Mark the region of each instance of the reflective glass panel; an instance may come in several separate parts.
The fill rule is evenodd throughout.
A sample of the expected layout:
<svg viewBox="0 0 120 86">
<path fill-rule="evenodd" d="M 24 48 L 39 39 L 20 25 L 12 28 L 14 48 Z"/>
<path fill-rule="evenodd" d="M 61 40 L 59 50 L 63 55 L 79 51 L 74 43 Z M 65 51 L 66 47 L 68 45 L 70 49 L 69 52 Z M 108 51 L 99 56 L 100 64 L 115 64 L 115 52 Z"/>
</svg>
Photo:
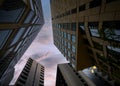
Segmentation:
<svg viewBox="0 0 120 86">
<path fill-rule="evenodd" d="M 0 30 L 0 49 L 3 47 L 9 36 L 12 31 L 13 30 Z"/>
</svg>

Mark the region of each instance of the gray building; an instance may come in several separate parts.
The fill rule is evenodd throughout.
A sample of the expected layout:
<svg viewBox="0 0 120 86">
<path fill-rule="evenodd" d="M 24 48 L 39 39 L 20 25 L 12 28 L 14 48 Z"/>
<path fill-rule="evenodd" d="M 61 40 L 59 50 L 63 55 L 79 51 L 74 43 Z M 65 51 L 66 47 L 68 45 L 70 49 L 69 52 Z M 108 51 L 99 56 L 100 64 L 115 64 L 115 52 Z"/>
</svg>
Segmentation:
<svg viewBox="0 0 120 86">
<path fill-rule="evenodd" d="M 0 85 L 8 85 L 9 81 L 12 79 L 14 71 L 14 67 L 15 65 L 24 53 L 36 36 L 42 27 L 44 23 L 43 14 L 42 10 L 41 1 L 39 0 L 0 0 Z"/>
<path fill-rule="evenodd" d="M 30 58 L 29 58 L 26 64 L 18 78 L 15 83 L 15 86 L 44 86 L 44 67 L 42 65 L 38 63 L 34 60 Z"/>
<path fill-rule="evenodd" d="M 56 86 L 96 86 L 84 73 L 80 71 L 80 73 L 76 72 L 73 68 L 72 65 L 68 64 L 70 63 L 67 63 L 63 64 L 58 64 L 57 69 L 56 82 Z"/>
</svg>

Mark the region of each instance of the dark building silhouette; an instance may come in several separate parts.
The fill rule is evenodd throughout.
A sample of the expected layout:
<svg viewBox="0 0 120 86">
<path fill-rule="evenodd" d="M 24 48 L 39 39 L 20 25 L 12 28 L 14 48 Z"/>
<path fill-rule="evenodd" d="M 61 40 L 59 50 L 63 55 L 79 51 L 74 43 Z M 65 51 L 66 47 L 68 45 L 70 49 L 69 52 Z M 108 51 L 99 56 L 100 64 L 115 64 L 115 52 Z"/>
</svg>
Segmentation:
<svg viewBox="0 0 120 86">
<path fill-rule="evenodd" d="M 102 77 L 107 75 L 108 77 L 109 75 L 108 82 L 112 79 L 116 81 L 118 85 L 120 81 L 120 32 L 120 28 L 119 30 L 120 24 L 120 0 L 50 0 L 51 5 L 52 21 L 53 33 L 54 39 L 54 43 L 57 47 L 70 63 L 73 67 L 73 68 L 77 70 L 81 70 L 85 68 L 90 67 L 94 65 L 97 66 L 98 72 L 101 72 Z"/>
<path fill-rule="evenodd" d="M 44 67 L 40 64 L 38 63 L 34 60 L 30 58 L 29 58 L 21 73 L 15 83 L 15 86 L 44 86 Z"/>
<path fill-rule="evenodd" d="M 18 61 L 24 53 L 36 36 L 42 27 L 44 23 L 42 8 L 41 4 L 41 0 L 0 0 L 0 85 L 8 85 L 9 82 L 12 78 L 14 71 L 14 66 Z"/>
</svg>

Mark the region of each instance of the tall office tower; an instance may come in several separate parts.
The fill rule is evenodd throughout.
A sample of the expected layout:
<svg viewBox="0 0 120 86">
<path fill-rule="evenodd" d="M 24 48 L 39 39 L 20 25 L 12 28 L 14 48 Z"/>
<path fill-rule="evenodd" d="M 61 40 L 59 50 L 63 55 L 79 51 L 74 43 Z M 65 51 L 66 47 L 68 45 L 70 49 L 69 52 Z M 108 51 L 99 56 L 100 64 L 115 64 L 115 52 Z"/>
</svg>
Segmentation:
<svg viewBox="0 0 120 86">
<path fill-rule="evenodd" d="M 23 70 L 19 76 L 15 83 L 15 86 L 44 86 L 44 67 L 40 64 L 38 63 L 34 60 L 30 58 L 29 58 L 24 68 L 23 69 Z"/>
<path fill-rule="evenodd" d="M 41 1 L 39 0 L 0 0 L 0 85 L 7 84 L 8 84 L 12 77 L 14 72 L 14 66 L 18 61 L 24 53 L 31 43 L 38 33 L 39 31 L 42 27 L 44 23 L 43 15 L 42 10 Z"/>
<path fill-rule="evenodd" d="M 56 86 L 98 86 L 94 84 L 87 76 L 82 74 L 82 76 L 74 70 L 70 64 L 68 63 L 64 63 L 66 64 L 58 64 L 57 69 L 56 82 Z"/>
<path fill-rule="evenodd" d="M 120 28 L 119 30 L 120 24 L 120 0 L 50 0 L 52 17 L 53 34 L 54 38 L 54 43 L 65 57 L 69 60 L 73 67 L 77 70 L 81 70 L 87 67 L 89 67 L 93 65 L 96 65 L 99 70 L 106 74 L 110 76 L 110 78 L 114 79 L 118 82 L 120 82 L 120 57 Z"/>
</svg>

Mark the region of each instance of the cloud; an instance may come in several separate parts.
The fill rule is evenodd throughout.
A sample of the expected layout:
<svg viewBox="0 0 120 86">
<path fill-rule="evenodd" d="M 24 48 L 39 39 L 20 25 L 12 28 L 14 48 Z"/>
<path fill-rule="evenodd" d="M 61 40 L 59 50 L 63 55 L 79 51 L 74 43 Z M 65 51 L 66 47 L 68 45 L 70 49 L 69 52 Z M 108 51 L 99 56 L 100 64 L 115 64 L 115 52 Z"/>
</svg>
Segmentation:
<svg viewBox="0 0 120 86">
<path fill-rule="evenodd" d="M 43 44 L 48 44 L 53 43 L 53 37 L 52 30 L 52 26 L 50 24 L 48 27 L 48 24 L 45 24 L 39 33 L 35 40 L 35 42 L 39 42 Z"/>
</svg>

